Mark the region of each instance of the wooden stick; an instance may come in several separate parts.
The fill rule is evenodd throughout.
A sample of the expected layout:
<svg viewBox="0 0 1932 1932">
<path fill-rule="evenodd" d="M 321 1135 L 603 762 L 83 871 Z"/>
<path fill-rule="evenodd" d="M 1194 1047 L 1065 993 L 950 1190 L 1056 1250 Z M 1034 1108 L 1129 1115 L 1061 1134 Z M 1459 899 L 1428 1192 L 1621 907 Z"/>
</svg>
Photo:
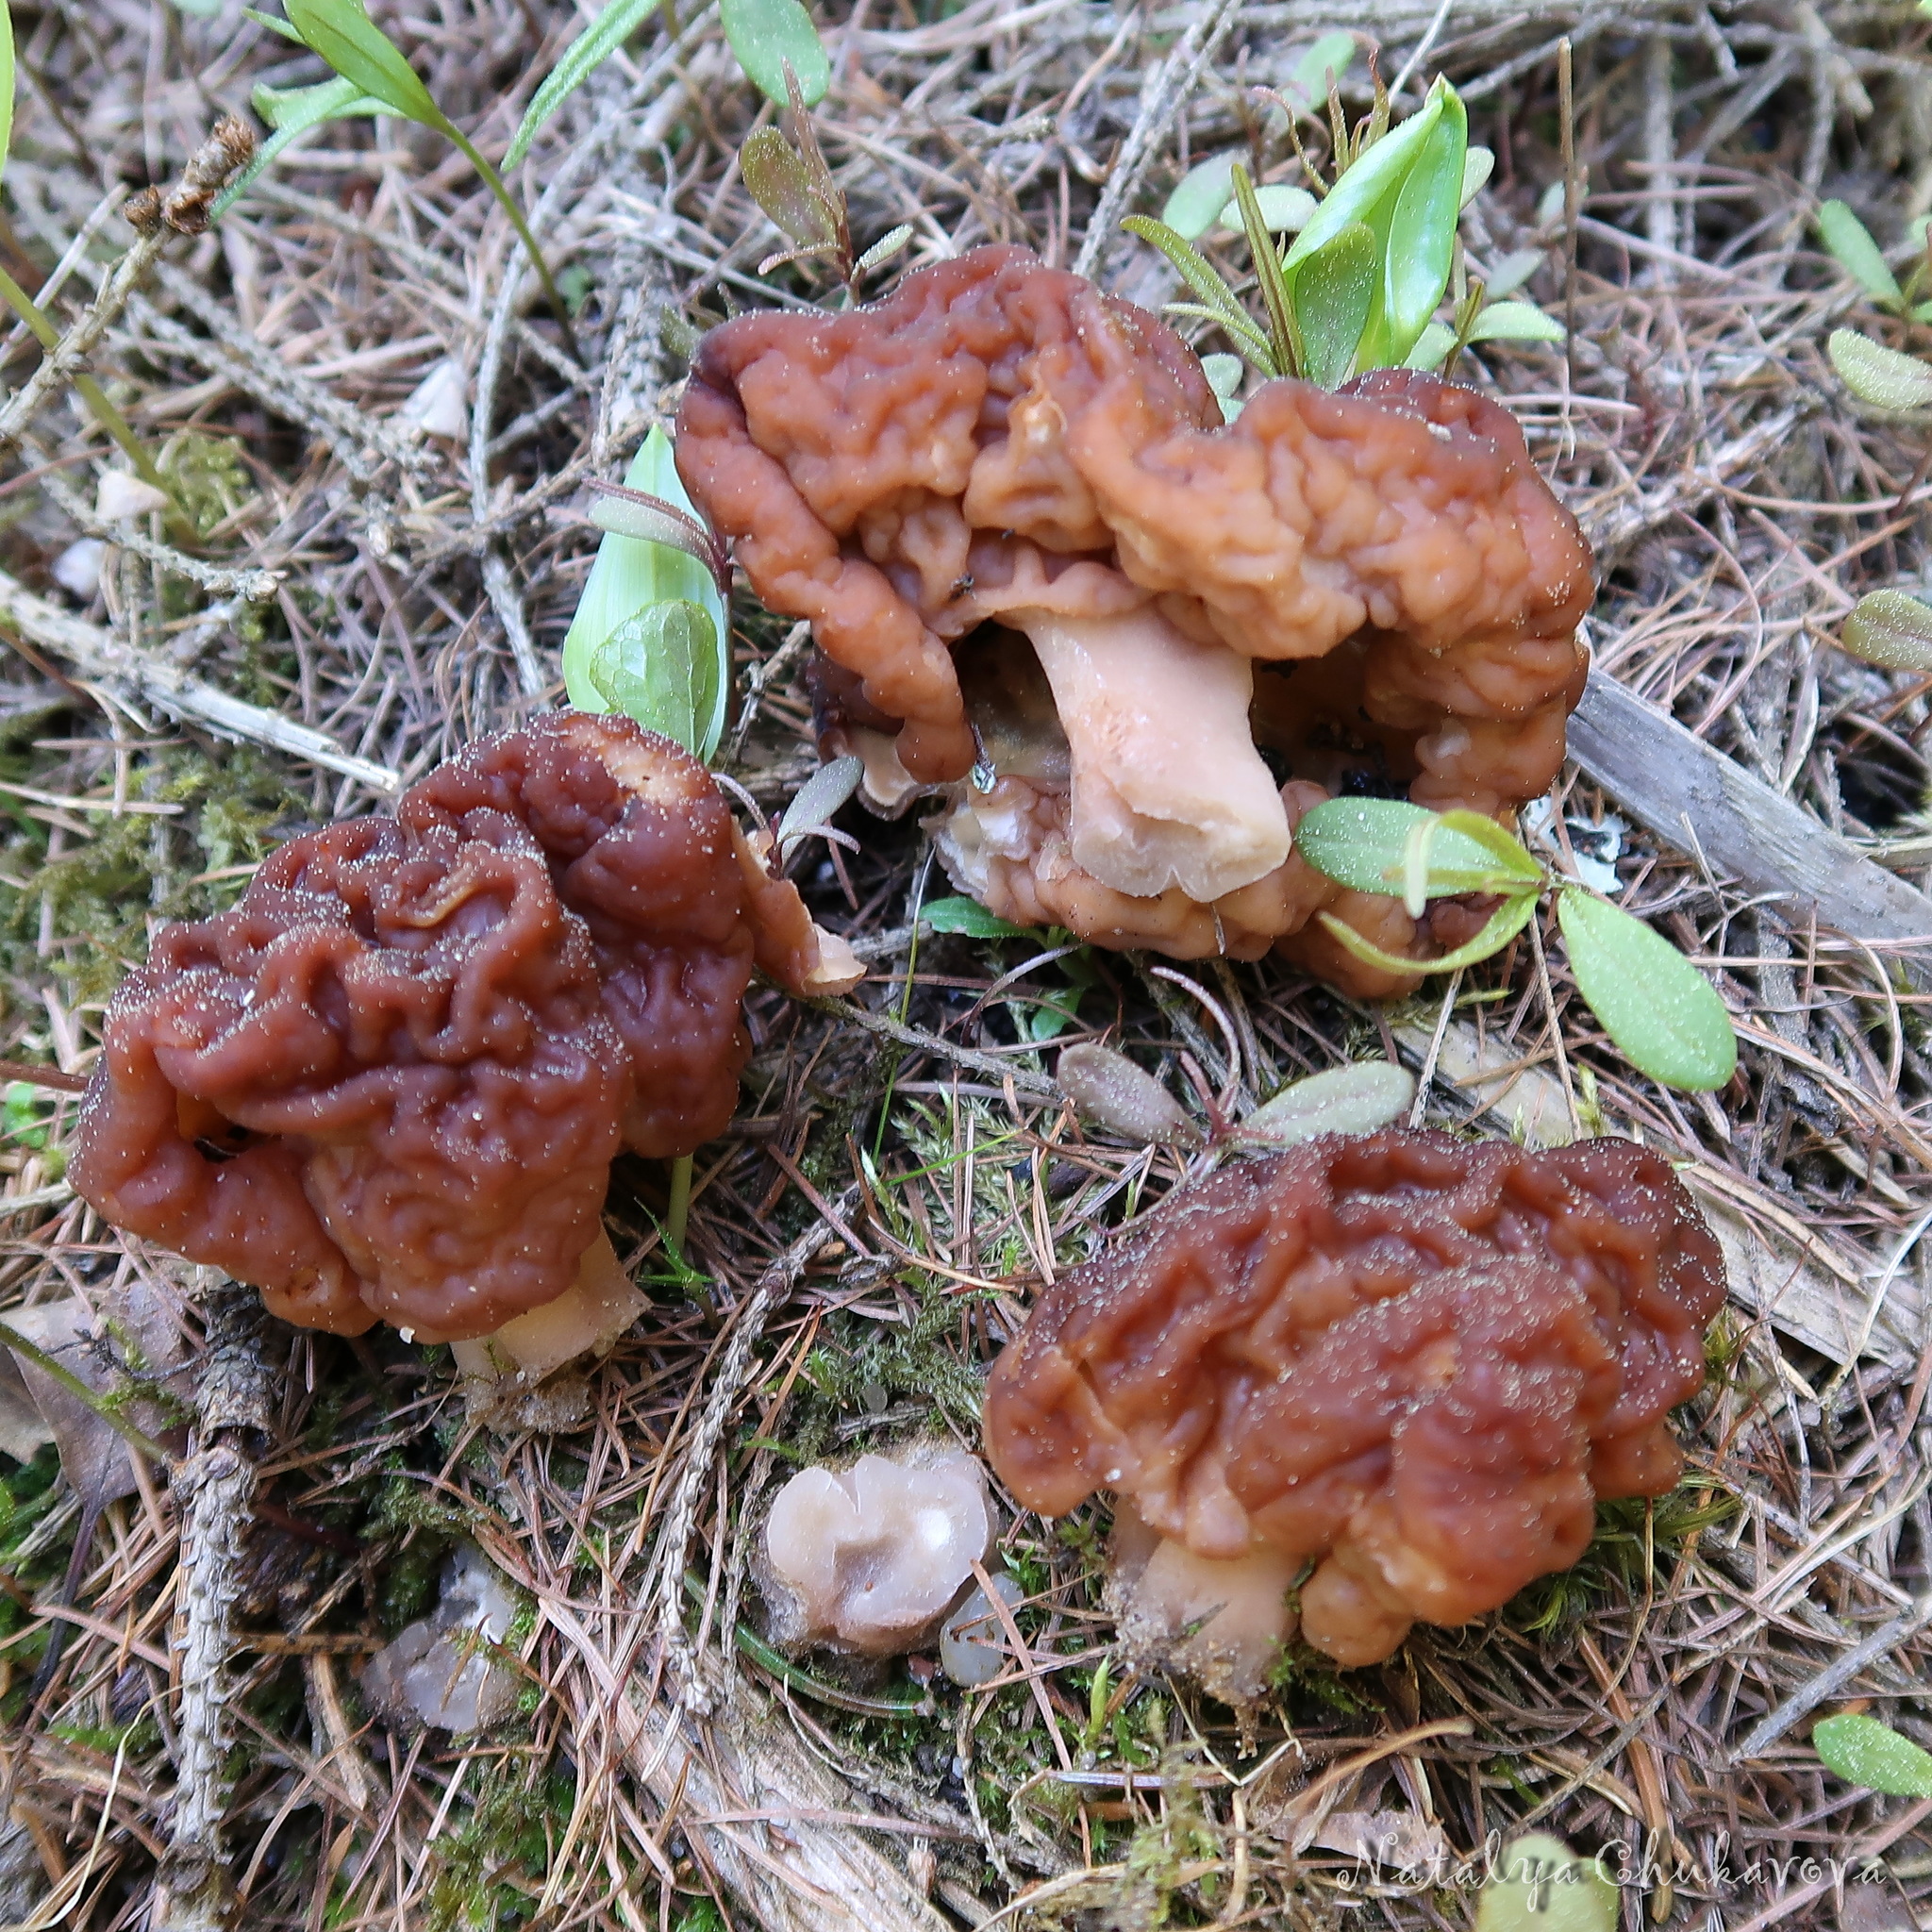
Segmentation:
<svg viewBox="0 0 1932 1932">
<path fill-rule="evenodd" d="M 1752 893 L 1774 896 L 1799 924 L 1814 909 L 1819 923 L 1891 955 L 1916 988 L 1932 991 L 1932 899 L 1878 865 L 1803 808 L 1610 677 L 1593 670 L 1582 702 L 1569 723 L 1569 750 L 1575 762 L 1654 834 L 1680 851 L 1693 851 Z"/>
</svg>

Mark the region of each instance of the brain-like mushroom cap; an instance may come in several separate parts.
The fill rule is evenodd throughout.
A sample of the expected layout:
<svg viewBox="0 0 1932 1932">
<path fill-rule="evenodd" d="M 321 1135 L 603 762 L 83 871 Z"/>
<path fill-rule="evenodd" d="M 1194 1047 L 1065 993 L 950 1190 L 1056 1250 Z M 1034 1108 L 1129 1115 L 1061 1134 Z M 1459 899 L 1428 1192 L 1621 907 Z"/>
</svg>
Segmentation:
<svg viewBox="0 0 1932 1932">
<path fill-rule="evenodd" d="M 989 247 L 909 275 L 884 303 L 841 315 L 755 314 L 707 337 L 679 415 L 679 471 L 772 609 L 808 619 L 837 672 L 821 686 L 868 758 L 871 792 L 963 779 L 983 752 L 994 781 L 957 786 L 941 849 L 957 880 L 1008 917 L 1062 924 L 1101 943 L 1256 955 L 1338 895 L 1289 858 L 1291 824 L 1315 796 L 1367 788 L 1492 813 L 1541 793 L 1556 774 L 1586 665 L 1574 634 L 1592 588 L 1588 546 L 1535 470 L 1508 412 L 1472 392 L 1410 371 L 1375 372 L 1336 394 L 1295 380 L 1263 384 L 1227 425 L 1193 356 L 1158 319 L 1012 247 Z M 1338 909 L 1396 951 L 1416 941 L 1414 923 L 1348 902 Z M 1302 790 L 1279 797 L 1263 749 Z"/>
<path fill-rule="evenodd" d="M 1202 1557 L 1235 1560 L 1263 1548 L 1321 1562 L 1300 1598 L 1307 1641 L 1352 1664 L 1388 1655 L 1415 1619 L 1452 1625 L 1501 1605 L 1534 1577 L 1573 1564 L 1591 1535 L 1594 1498 L 1663 1494 L 1682 1470 L 1665 1416 L 1703 1384 L 1703 1331 L 1724 1299 L 1721 1254 L 1683 1188 L 1657 1154 L 1611 1139 L 1535 1154 L 1507 1143 L 1467 1144 L 1437 1132 L 1391 1129 L 1359 1138 L 1326 1137 L 1275 1157 L 1239 1163 L 1178 1193 L 1140 1234 L 1050 1286 L 994 1369 L 984 1409 L 988 1457 L 1023 1504 L 1061 1514 L 1101 1486 L 1120 1491 L 1153 1527 Z"/>
<path fill-rule="evenodd" d="M 101 1063 L 84 1099 L 70 1178 L 109 1222 L 259 1287 L 274 1312 L 301 1324 L 357 1334 L 380 1317 L 435 1339 L 476 1338 L 564 1294 L 599 1233 L 609 1164 L 622 1144 L 656 1158 L 689 1153 L 728 1124 L 747 1047 L 740 1007 L 755 960 L 796 991 L 824 982 L 819 938 L 793 889 L 765 875 L 704 767 L 675 744 L 621 718 L 565 712 L 484 740 L 403 793 L 394 814 L 335 824 L 292 840 L 265 861 L 234 908 L 208 920 L 163 926 L 108 1009 Z"/>
</svg>

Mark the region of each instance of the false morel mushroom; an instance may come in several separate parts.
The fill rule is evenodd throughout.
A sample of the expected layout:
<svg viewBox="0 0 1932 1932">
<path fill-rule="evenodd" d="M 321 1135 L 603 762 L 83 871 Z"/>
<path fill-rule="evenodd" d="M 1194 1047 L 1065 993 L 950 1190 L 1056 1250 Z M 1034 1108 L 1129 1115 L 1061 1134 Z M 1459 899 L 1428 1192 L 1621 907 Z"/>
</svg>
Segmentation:
<svg viewBox="0 0 1932 1932">
<path fill-rule="evenodd" d="M 394 811 L 304 833 L 269 857 L 232 909 L 204 921 L 165 925 L 110 1004 L 68 1173 L 76 1191 L 114 1224 L 259 1288 L 271 1311 L 298 1324 L 353 1336 L 382 1318 L 424 1340 L 461 1341 L 502 1335 L 508 1353 L 538 1372 L 622 1329 L 638 1306 L 601 1229 L 609 1164 L 622 1146 L 657 1158 L 688 1154 L 728 1124 L 748 1046 L 740 1007 L 756 962 L 793 991 L 841 989 L 858 976 L 841 943 L 817 931 L 793 888 L 765 873 L 704 767 L 679 747 L 624 718 L 566 711 L 483 740 L 402 793 Z"/>
<path fill-rule="evenodd" d="M 732 320 L 705 338 L 679 415 L 679 472 L 770 608 L 813 624 L 822 745 L 865 758 L 869 797 L 897 807 L 920 788 L 945 788 L 938 847 L 954 880 L 1002 917 L 1182 958 L 1283 951 L 1307 968 L 1364 993 L 1401 983 L 1352 958 L 1312 920 L 1326 909 L 1382 947 L 1419 959 L 1467 937 L 1467 908 L 1444 901 L 1417 922 L 1391 896 L 1344 891 L 1291 851 L 1293 824 L 1327 796 L 1364 791 L 1496 813 L 1541 793 L 1557 773 L 1588 662 L 1574 634 L 1592 590 L 1589 548 L 1533 466 L 1507 410 L 1430 375 L 1376 370 L 1336 394 L 1294 379 L 1264 383 L 1229 425 L 1192 353 L 1157 318 L 1013 247 L 988 246 L 909 275 L 885 302 L 841 314 L 758 313 Z"/>
<path fill-rule="evenodd" d="M 1237 1163 L 1178 1191 L 1140 1232 L 1049 1286 L 994 1368 L 984 1408 L 988 1457 L 1021 1504 L 1060 1515 L 1104 1487 L 1124 1506 L 1123 1624 L 1201 1625 L 1193 1653 L 1251 1695 L 1260 1650 L 1291 1630 L 1282 1592 L 1301 1568 L 1300 1629 L 1310 1645 L 1351 1666 L 1388 1657 L 1415 1621 L 1455 1625 L 1500 1606 L 1533 1578 L 1573 1565 L 1591 1536 L 1596 1499 L 1664 1494 L 1683 1467 L 1665 1417 L 1703 1385 L 1703 1333 L 1725 1294 L 1717 1243 L 1662 1157 L 1609 1138 L 1535 1154 L 1508 1142 L 1473 1145 L 1434 1130 L 1388 1129 L 1361 1137 L 1324 1136 L 1279 1155 Z M 1217 1597 L 1240 1624 L 1215 1659 Z M 1273 1629 L 1256 1616 L 1257 1592 L 1273 1595 Z"/>
</svg>

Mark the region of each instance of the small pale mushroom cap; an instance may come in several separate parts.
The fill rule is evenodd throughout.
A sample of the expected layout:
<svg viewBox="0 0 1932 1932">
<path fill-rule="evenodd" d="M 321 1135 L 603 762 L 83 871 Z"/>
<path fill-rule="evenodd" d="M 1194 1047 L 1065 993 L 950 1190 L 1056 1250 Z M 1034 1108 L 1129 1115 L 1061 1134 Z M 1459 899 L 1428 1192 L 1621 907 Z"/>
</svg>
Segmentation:
<svg viewBox="0 0 1932 1932">
<path fill-rule="evenodd" d="M 974 1457 L 949 1448 L 913 1452 L 901 1460 L 868 1453 L 842 1472 L 818 1465 L 800 1472 L 781 1491 L 767 1521 L 764 1549 L 767 1595 L 774 1600 L 775 1638 L 785 1644 L 824 1643 L 872 1657 L 901 1655 L 931 1638 L 941 1621 L 974 1580 L 973 1565 L 987 1560 L 994 1526 L 981 1466 Z"/>
</svg>

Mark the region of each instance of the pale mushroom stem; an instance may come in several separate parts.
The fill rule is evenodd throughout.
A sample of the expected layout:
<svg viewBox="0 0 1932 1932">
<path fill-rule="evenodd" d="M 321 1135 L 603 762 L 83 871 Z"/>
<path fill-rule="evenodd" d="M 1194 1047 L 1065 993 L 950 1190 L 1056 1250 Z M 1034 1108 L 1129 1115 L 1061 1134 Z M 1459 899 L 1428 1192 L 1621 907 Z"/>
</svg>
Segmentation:
<svg viewBox="0 0 1932 1932">
<path fill-rule="evenodd" d="M 574 1285 L 555 1301 L 518 1316 L 489 1336 L 451 1344 L 458 1368 L 466 1377 L 491 1383 L 514 1377 L 533 1384 L 579 1356 L 605 1354 L 636 1319 L 647 1304 L 621 1267 L 608 1236 L 601 1232 L 581 1259 Z"/>
<path fill-rule="evenodd" d="M 1006 619 L 1026 633 L 1046 674 L 1072 754 L 1072 856 L 1095 878 L 1122 892 L 1151 898 L 1176 884 L 1191 899 L 1207 904 L 1274 872 L 1289 857 L 1291 834 L 1279 791 L 1253 742 L 1249 715 L 1254 685 L 1251 660 L 1224 646 L 1190 640 L 1149 605 L 1123 615 L 1079 618 L 1034 608 L 1006 614 Z"/>
</svg>

